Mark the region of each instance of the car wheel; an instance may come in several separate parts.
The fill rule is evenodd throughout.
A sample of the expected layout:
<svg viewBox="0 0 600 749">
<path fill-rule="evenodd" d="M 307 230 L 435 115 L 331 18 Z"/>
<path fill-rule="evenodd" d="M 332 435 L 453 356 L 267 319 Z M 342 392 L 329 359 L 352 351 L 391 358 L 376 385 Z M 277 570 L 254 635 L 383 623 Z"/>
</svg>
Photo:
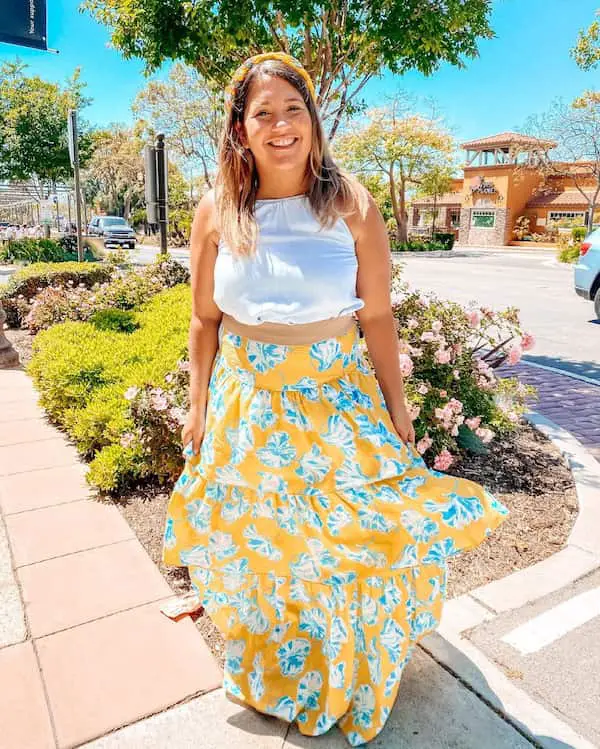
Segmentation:
<svg viewBox="0 0 600 749">
<path fill-rule="evenodd" d="M 600 319 L 600 287 L 596 292 L 594 300 L 594 307 L 597 320 L 598 319 Z"/>
</svg>

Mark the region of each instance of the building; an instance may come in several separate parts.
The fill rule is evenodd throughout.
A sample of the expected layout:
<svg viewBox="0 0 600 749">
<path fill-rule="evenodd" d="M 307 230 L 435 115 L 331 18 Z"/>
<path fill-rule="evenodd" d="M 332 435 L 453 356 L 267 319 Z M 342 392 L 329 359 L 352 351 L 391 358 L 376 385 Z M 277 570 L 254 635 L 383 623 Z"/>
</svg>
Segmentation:
<svg viewBox="0 0 600 749">
<path fill-rule="evenodd" d="M 555 143 L 516 133 L 506 132 L 462 144 L 466 152 L 463 178 L 455 180 L 451 192 L 436 198 L 430 197 L 413 200 L 409 217 L 409 234 L 423 234 L 429 232 L 434 211 L 436 231 L 453 231 L 461 245 L 490 246 L 505 245 L 515 241 L 514 229 L 518 218 L 524 216 L 529 218 L 529 232 L 544 235 L 554 222 L 586 224 L 589 204 L 576 184 L 574 176 L 554 176 L 545 174 L 538 168 L 543 154 L 555 147 Z M 586 177 L 585 163 L 560 164 L 561 172 L 579 173 L 578 184 L 587 196 L 594 191 L 595 180 Z"/>
</svg>

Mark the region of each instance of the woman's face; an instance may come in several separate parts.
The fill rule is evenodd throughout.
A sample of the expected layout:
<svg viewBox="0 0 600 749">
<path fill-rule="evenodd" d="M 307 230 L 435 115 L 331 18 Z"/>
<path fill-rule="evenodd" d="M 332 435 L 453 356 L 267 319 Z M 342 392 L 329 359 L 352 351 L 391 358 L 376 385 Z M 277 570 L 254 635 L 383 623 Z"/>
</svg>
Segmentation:
<svg viewBox="0 0 600 749">
<path fill-rule="evenodd" d="M 310 114 L 300 94 L 296 88 L 281 78 L 273 76 L 259 76 L 252 81 L 249 88 L 241 136 L 243 144 L 251 150 L 259 172 L 266 173 L 273 169 L 297 170 L 304 173 L 312 146 L 312 123 Z"/>
</svg>

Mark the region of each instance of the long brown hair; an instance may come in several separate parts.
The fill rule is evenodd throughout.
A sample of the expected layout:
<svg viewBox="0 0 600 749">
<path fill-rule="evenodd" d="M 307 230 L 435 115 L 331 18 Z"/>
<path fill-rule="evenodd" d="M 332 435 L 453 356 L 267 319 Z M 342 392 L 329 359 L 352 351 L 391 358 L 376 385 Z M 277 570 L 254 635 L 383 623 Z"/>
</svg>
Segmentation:
<svg viewBox="0 0 600 749">
<path fill-rule="evenodd" d="M 358 209 L 363 215 L 367 207 L 367 197 L 364 189 L 356 179 L 342 170 L 333 160 L 318 110 L 302 76 L 290 66 L 279 60 L 266 60 L 253 67 L 236 89 L 220 138 L 218 172 L 215 189 L 219 230 L 224 241 L 234 254 L 251 255 L 255 252 L 258 229 L 255 217 L 255 204 L 258 187 L 258 175 L 251 151 L 244 148 L 238 130 L 243 123 L 250 85 L 255 78 L 262 75 L 276 76 L 291 84 L 301 95 L 310 114 L 312 123 L 312 143 L 307 166 L 307 195 L 312 211 L 322 227 L 332 226 L 340 217 L 348 216 Z"/>
</svg>

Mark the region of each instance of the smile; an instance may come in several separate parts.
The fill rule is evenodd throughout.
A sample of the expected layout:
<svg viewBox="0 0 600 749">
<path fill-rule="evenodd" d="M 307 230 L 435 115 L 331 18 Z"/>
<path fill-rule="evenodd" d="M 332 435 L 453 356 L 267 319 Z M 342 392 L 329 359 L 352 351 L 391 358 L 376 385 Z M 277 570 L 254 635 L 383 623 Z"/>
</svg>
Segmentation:
<svg viewBox="0 0 600 749">
<path fill-rule="evenodd" d="M 274 139 L 267 144 L 273 147 L 281 149 L 283 148 L 287 148 L 293 145 L 297 142 L 298 138 L 294 137 L 284 137 L 280 138 Z"/>
</svg>

